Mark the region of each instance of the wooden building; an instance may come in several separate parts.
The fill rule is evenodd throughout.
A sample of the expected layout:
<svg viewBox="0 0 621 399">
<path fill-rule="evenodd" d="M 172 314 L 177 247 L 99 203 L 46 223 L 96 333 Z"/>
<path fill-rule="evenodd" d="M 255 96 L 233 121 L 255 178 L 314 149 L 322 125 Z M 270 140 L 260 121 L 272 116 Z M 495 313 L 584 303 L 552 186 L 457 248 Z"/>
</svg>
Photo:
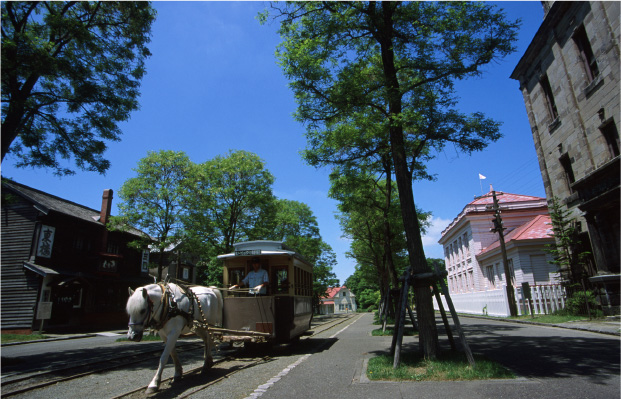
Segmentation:
<svg viewBox="0 0 621 399">
<path fill-rule="evenodd" d="M 326 292 L 326 296 L 320 299 L 320 314 L 332 314 L 355 313 L 357 310 L 355 295 L 345 286 L 340 287 L 330 287 Z"/>
<path fill-rule="evenodd" d="M 507 277 L 504 268 L 498 233 L 492 232 L 494 215 L 492 194 L 488 193 L 467 204 L 457 217 L 445 229 L 439 242 L 444 247 L 448 286 L 451 298 L 458 312 L 473 314 L 488 314 L 498 316 L 509 316 L 506 297 Z M 497 196 L 504 228 L 504 237 L 512 286 L 520 290 L 523 283 L 531 285 L 553 285 L 560 283 L 557 267 L 549 262 L 553 258 L 545 251 L 546 246 L 554 242 L 553 234 L 546 199 L 538 197 L 498 192 Z"/>
<path fill-rule="evenodd" d="M 106 224 L 110 216 L 113 191 L 104 189 L 101 210 L 92 209 L 9 180 L 2 180 L 1 245 L 1 332 L 30 332 L 41 328 L 41 319 L 45 319 L 44 330 L 49 331 L 75 331 L 93 328 L 125 328 L 127 317 L 124 310 L 127 298 L 127 288 L 140 286 L 154 281 L 148 276 L 148 252 L 142 252 L 129 248 L 128 243 L 137 239 L 141 233 L 135 230 L 129 232 L 107 231 Z"/>
</svg>

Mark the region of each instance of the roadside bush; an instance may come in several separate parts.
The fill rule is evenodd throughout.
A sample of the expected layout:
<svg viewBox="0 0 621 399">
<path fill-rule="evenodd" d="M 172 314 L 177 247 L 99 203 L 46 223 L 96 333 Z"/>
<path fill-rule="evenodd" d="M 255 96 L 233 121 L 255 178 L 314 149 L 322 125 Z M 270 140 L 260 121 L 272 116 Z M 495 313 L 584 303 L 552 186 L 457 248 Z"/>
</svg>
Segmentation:
<svg viewBox="0 0 621 399">
<path fill-rule="evenodd" d="M 590 309 L 592 316 L 597 316 L 602 311 L 598 311 L 599 305 L 597 299 L 595 295 L 592 291 L 588 290 L 585 295 L 585 291 L 576 291 L 570 295 L 566 302 L 566 310 L 568 314 L 575 315 L 579 315 L 583 316 L 588 315 L 587 306 L 587 302 Z"/>
</svg>

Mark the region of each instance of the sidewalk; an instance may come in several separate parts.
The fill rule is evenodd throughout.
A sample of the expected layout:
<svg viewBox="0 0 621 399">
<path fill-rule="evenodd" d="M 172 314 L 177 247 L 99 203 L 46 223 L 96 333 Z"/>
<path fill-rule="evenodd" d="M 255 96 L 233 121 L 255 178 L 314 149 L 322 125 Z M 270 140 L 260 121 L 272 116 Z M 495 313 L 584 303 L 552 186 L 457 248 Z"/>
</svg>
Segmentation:
<svg viewBox="0 0 621 399">
<path fill-rule="evenodd" d="M 510 323 L 528 324 L 577 330 L 584 331 L 588 331 L 596 333 L 611 335 L 621 336 L 621 316 L 611 316 L 604 319 L 600 319 L 589 321 L 573 321 L 556 324 L 542 323 L 534 321 L 484 317 L 483 316 L 459 314 L 460 319 L 463 317 L 485 319 Z"/>
</svg>

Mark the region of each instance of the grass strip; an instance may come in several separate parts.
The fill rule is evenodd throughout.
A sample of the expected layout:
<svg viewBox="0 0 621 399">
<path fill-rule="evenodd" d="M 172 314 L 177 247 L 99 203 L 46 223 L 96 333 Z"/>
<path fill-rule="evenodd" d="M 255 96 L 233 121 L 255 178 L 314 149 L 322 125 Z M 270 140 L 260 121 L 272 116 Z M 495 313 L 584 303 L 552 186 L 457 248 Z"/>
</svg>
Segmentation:
<svg viewBox="0 0 621 399">
<path fill-rule="evenodd" d="M 21 342 L 37 340 L 48 339 L 49 337 L 45 335 L 39 334 L 1 334 L 0 337 L 1 341 L 0 342 L 3 343 Z"/>
<path fill-rule="evenodd" d="M 372 358 L 368 361 L 367 376 L 370 380 L 411 381 L 455 381 L 501 379 L 512 379 L 516 376 L 503 366 L 480 355 L 474 355 L 476 365 L 473 369 L 468 363 L 465 354 L 458 352 L 441 352 L 436 360 L 425 359 L 417 353 L 401 353 L 401 365 L 397 369 L 393 369 L 393 356 L 383 355 Z"/>
</svg>

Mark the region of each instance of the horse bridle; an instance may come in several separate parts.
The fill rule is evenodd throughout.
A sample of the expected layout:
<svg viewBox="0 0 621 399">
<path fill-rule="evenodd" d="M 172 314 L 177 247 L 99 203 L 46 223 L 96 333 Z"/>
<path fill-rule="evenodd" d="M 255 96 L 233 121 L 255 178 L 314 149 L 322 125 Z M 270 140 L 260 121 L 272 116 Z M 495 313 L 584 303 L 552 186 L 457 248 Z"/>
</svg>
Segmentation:
<svg viewBox="0 0 621 399">
<path fill-rule="evenodd" d="M 147 292 L 146 289 L 142 288 L 146 294 L 145 296 L 147 301 L 147 315 L 144 320 L 140 323 L 128 323 L 128 327 L 130 327 L 138 325 L 142 325 L 144 327 L 142 328 L 149 326 L 151 322 L 154 305 L 154 304 Z"/>
</svg>

